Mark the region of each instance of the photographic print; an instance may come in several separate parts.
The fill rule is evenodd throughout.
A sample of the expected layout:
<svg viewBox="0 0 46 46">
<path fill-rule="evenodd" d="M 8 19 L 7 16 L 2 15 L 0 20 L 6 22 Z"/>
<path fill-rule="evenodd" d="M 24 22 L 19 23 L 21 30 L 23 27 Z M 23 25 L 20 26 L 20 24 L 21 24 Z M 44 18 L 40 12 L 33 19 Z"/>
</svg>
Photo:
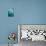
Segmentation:
<svg viewBox="0 0 46 46">
<path fill-rule="evenodd" d="M 46 25 L 37 25 L 31 24 L 33 25 L 29 24 L 21 24 L 19 25 L 18 26 L 18 30 L 19 32 L 17 33 L 21 33 L 17 36 L 21 36 L 19 38 L 20 40 L 19 41 L 23 46 L 29 44 L 27 45 L 31 46 L 31 41 L 34 45 L 35 42 L 37 45 L 38 41 L 40 43 L 41 41 L 41 43 L 46 41 Z"/>
<path fill-rule="evenodd" d="M 14 17 L 14 8 L 9 8 L 8 11 L 8 17 Z"/>
</svg>

